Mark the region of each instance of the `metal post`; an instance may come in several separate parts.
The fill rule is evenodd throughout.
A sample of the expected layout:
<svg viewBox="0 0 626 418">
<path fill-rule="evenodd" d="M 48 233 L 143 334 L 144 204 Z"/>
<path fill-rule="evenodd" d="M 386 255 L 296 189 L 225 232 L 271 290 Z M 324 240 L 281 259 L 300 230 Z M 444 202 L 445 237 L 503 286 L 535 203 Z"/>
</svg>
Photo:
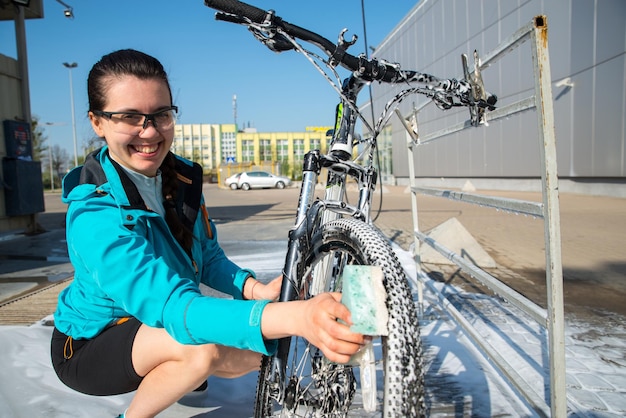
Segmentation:
<svg viewBox="0 0 626 418">
<path fill-rule="evenodd" d="M 413 257 L 416 264 L 417 274 L 418 278 L 417 283 L 419 317 L 423 317 L 423 283 L 419 278 L 421 269 L 420 248 L 420 240 L 418 239 L 419 227 L 417 201 L 415 174 L 414 159 L 414 145 L 419 144 L 419 135 L 409 124 L 397 108 L 395 112 L 406 131 L 406 142 L 408 150 L 408 157 L 409 181 L 411 197 L 411 201 L 413 228 L 413 238 L 414 242 Z M 417 117 L 417 109 L 414 109 L 412 116 L 416 123 Z"/>
<path fill-rule="evenodd" d="M 16 12 L 14 19 L 16 40 L 18 69 L 20 80 L 20 88 L 21 100 L 22 118 L 30 126 L 32 122 L 29 85 L 28 65 L 26 39 L 25 20 L 25 13 L 23 5 L 15 5 Z M 37 213 L 29 215 L 29 222 L 27 229 L 27 233 L 33 233 L 40 230 L 37 219 Z"/>
<path fill-rule="evenodd" d="M 49 145 L 49 156 L 50 176 L 50 181 L 51 191 L 54 192 L 54 185 L 53 168 L 52 149 L 51 145 L 50 147 Z"/>
<path fill-rule="evenodd" d="M 74 63 L 62 63 L 69 71 L 69 80 L 70 92 L 72 120 L 73 134 L 74 159 L 75 168 L 78 165 L 77 152 L 77 140 L 76 129 L 75 116 L 74 99 L 73 88 L 72 69 L 77 67 L 77 63 L 73 62 Z"/>
<path fill-rule="evenodd" d="M 20 5 L 16 5 L 15 24 L 16 43 L 17 47 L 18 69 L 20 78 L 22 117 L 27 123 L 31 123 L 30 97 L 29 88 L 28 65 L 27 54 L 25 28 L 25 18 L 24 7 Z"/>
<path fill-rule="evenodd" d="M 562 272 L 560 224 L 556 148 L 550 66 L 548 47 L 547 22 L 546 16 L 536 16 L 534 20 L 534 29 L 531 33 L 534 69 L 536 76 L 535 91 L 536 107 L 540 129 L 542 172 L 544 211 L 544 232 L 547 245 L 545 250 L 547 291 L 548 319 L 547 324 L 549 331 L 551 415 L 555 417 L 567 417 L 564 327 L 563 281 Z"/>
</svg>

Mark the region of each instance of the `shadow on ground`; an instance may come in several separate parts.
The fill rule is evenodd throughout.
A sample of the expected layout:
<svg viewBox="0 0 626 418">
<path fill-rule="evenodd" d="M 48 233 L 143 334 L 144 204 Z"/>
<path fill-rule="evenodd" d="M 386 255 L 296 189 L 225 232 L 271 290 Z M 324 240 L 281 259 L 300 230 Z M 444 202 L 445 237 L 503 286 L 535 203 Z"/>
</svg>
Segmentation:
<svg viewBox="0 0 626 418">
<path fill-rule="evenodd" d="M 275 204 L 260 204 L 256 205 L 245 205 L 229 206 L 207 207 L 209 215 L 216 224 L 222 224 L 232 222 L 249 220 L 254 221 L 263 222 L 290 219 L 295 216 L 293 210 L 287 210 L 283 211 L 273 210 Z"/>
</svg>

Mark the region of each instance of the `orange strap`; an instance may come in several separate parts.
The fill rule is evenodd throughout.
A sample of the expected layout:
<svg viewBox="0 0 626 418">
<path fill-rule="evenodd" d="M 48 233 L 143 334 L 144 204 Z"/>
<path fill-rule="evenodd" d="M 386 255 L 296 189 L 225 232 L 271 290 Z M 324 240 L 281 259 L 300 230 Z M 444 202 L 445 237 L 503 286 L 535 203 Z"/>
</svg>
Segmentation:
<svg viewBox="0 0 626 418">
<path fill-rule="evenodd" d="M 126 322 L 131 318 L 129 317 L 123 317 L 121 318 L 117 321 L 116 321 L 115 325 L 120 325 Z"/>
<path fill-rule="evenodd" d="M 73 340 L 71 336 L 68 336 L 64 345 L 64 359 L 67 360 L 71 359 L 73 355 Z"/>
<path fill-rule="evenodd" d="M 201 209 L 203 217 L 202 217 L 206 231 L 207 236 L 211 239 L 213 239 L 213 233 L 210 224 L 209 215 L 205 205 L 201 205 Z"/>
</svg>

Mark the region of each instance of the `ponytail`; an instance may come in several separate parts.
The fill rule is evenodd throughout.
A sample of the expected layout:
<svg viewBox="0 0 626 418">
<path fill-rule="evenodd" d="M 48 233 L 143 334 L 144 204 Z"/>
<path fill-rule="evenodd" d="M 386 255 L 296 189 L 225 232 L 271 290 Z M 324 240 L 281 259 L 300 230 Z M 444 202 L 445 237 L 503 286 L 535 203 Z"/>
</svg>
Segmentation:
<svg viewBox="0 0 626 418">
<path fill-rule="evenodd" d="M 193 242 L 193 232 L 184 226 L 179 217 L 176 208 L 176 201 L 178 185 L 178 180 L 176 172 L 176 159 L 173 153 L 169 152 L 160 167 L 162 175 L 162 193 L 164 197 L 165 220 L 172 234 L 185 251 L 190 255 Z"/>
</svg>

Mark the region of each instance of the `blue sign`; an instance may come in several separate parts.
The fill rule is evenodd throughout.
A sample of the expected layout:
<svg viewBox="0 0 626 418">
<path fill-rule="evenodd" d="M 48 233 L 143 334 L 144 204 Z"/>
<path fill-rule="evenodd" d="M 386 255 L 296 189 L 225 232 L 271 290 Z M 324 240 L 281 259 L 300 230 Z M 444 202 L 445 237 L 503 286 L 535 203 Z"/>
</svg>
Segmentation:
<svg viewBox="0 0 626 418">
<path fill-rule="evenodd" d="M 234 163 L 236 162 L 235 157 L 231 156 L 227 156 L 229 157 L 226 157 L 226 162 L 229 164 Z"/>
</svg>

